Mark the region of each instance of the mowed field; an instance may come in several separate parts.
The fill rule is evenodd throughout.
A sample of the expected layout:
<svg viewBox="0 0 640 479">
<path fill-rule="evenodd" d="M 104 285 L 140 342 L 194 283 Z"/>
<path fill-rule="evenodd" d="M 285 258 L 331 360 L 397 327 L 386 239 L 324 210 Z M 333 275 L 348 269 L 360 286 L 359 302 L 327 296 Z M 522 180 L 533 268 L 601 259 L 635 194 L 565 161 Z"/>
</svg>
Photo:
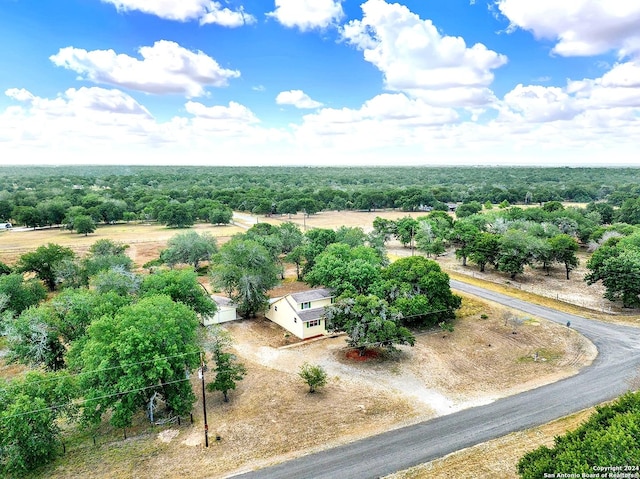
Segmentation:
<svg viewBox="0 0 640 479">
<path fill-rule="evenodd" d="M 230 395 L 230 403 L 224 403 L 220 394 L 206 393 L 206 405 L 212 447 L 204 448 L 202 402 L 198 378 L 192 380 L 199 399 L 194 407 L 193 424 L 186 420 L 181 425 L 149 427 L 141 416 L 124 441 L 121 432 L 104 425 L 95 446 L 89 436 L 75 435 L 69 441 L 66 454 L 38 476 L 56 478 L 144 478 L 221 477 L 277 462 L 506 396 L 572 375 L 596 358 L 595 347 L 574 331 L 470 298 L 465 298 L 453 333 L 427 332 L 418 335 L 415 348 L 403 347 L 398 354 L 377 361 L 357 362 L 347 360 L 344 336 L 293 345 L 280 327 L 264 319 L 238 321 L 226 326 L 235 340 L 235 352 L 248 369 L 247 376 Z M 534 430 L 514 434 L 394 476 L 407 477 L 516 478 L 515 464 L 524 451 L 552 442 L 553 437 L 585 419 L 582 414 Z M 157 257 L 169 238 L 183 230 L 171 230 L 158 225 L 122 224 L 103 227 L 86 237 L 58 229 L 0 233 L 0 260 L 12 264 L 22 254 L 46 243 L 59 243 L 83 254 L 96 239 L 107 238 L 131 245 L 127 251 L 138 267 Z M 257 222 L 278 223 L 291 220 L 302 228 L 357 226 L 369 231 L 376 216 L 397 219 L 408 213 L 394 212 L 323 212 L 305 219 L 301 216 L 261 218 L 238 215 L 233 226 L 196 225 L 195 230 L 217 236 L 220 244 Z M 324 366 L 330 377 L 327 387 L 315 394 L 308 394 L 296 372 L 304 360 Z M 287 280 L 271 294 L 277 295 L 307 287 L 292 278 L 290 269 Z M 403 256 L 408 252 L 394 243 L 391 257 Z M 450 254 L 437 260 L 444 266 L 455 263 Z M 18 371 L 15 367 L 3 367 L 0 374 L 7 376 Z M 504 319 L 512 317 L 520 319 L 518 328 Z M 575 281 L 576 293 L 585 286 Z M 537 351 L 539 361 L 532 360 Z"/>
</svg>

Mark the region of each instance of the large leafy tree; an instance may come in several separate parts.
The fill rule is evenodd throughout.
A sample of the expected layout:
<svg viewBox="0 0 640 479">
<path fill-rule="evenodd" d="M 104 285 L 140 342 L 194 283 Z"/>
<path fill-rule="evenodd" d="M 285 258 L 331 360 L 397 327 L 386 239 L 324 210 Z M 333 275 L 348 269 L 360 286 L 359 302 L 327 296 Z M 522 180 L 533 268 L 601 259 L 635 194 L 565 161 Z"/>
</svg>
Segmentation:
<svg viewBox="0 0 640 479">
<path fill-rule="evenodd" d="M 73 229 L 79 234 L 84 234 L 86 237 L 89 233 L 93 233 L 96 229 L 96 225 L 94 221 L 91 217 L 92 216 L 84 215 L 73 217 L 73 222 L 68 225 L 69 229 Z"/>
<path fill-rule="evenodd" d="M 222 224 L 228 224 L 232 222 L 233 216 L 233 211 L 228 207 L 221 204 L 217 204 L 212 207 L 209 213 L 209 222 L 215 225 Z"/>
<path fill-rule="evenodd" d="M 57 280 L 55 270 L 57 264 L 66 259 L 72 259 L 75 255 L 73 251 L 69 248 L 50 243 L 46 246 L 40 246 L 35 251 L 24 254 L 18 259 L 17 270 L 21 272 L 34 272 L 46 285 L 52 291 L 55 289 Z"/>
<path fill-rule="evenodd" d="M 613 237 L 609 239 L 595 251 L 587 263 L 587 267 L 591 272 L 585 276 L 585 280 L 589 285 L 601 280 L 606 289 L 603 297 L 612 301 L 621 300 L 624 307 L 633 307 L 640 306 L 640 234 L 637 233 L 625 238 Z"/>
<path fill-rule="evenodd" d="M 164 224 L 168 227 L 181 228 L 192 226 L 194 223 L 194 217 L 191 208 L 185 204 L 177 202 L 170 202 L 158 212 L 157 217 L 158 221 Z"/>
<path fill-rule="evenodd" d="M 362 356 L 369 347 L 385 347 L 391 350 L 395 349 L 395 345 L 414 345 L 416 339 L 409 330 L 400 324 L 401 313 L 390 307 L 386 301 L 374 295 L 361 295 L 354 298 L 347 297 L 340 299 L 335 303 L 325 308 L 325 315 L 328 331 L 345 331 L 348 336 L 348 345 L 359 349 Z"/>
<path fill-rule="evenodd" d="M 26 310 L 6 327 L 9 341 L 9 360 L 29 365 L 35 367 L 42 367 L 54 371 L 64 368 L 64 356 L 66 349 L 59 339 L 56 328 L 53 326 L 55 322 L 55 311 L 47 304 L 43 304 L 37 307 L 32 307 Z"/>
<path fill-rule="evenodd" d="M 561 234 L 553 237 L 548 240 L 551 247 L 551 255 L 554 260 L 563 264 L 564 264 L 566 273 L 566 279 L 569 280 L 569 274 L 574 268 L 578 266 L 579 261 L 576 255 L 579 248 L 577 241 L 571 236 L 565 234 Z"/>
<path fill-rule="evenodd" d="M 434 325 L 439 322 L 455 319 L 455 310 L 461 306 L 461 297 L 452 294 L 449 283 L 449 276 L 441 270 L 440 266 L 435 261 L 419 256 L 414 256 L 397 260 L 382 271 L 381 280 L 373 289 L 376 295 L 384 298 L 402 314 L 401 323 L 408 326 Z"/>
<path fill-rule="evenodd" d="M 517 468 L 522 479 L 535 479 L 543 477 L 560 477 L 568 471 L 582 477 L 587 477 L 597 471 L 596 467 L 606 468 L 615 465 L 637 466 L 640 462 L 640 437 L 638 424 L 640 423 L 640 392 L 626 394 L 612 404 L 601 407 L 584 423 L 576 429 L 555 438 L 553 447 L 542 446 L 528 453 L 520 459 Z M 602 472 L 602 477 L 615 477 L 616 472 L 610 476 Z"/>
<path fill-rule="evenodd" d="M 531 238 L 526 232 L 518 230 L 509 230 L 500 238 L 500 247 L 497 265 L 499 270 L 510 274 L 511 279 L 515 279 L 517 274 L 523 273 L 525 265 L 529 264 L 533 261 L 534 257 L 531 245 L 532 245 Z"/>
<path fill-rule="evenodd" d="M 57 422 L 58 418 L 72 415 L 74 410 L 71 400 L 78 396 L 73 378 L 64 372 L 56 373 L 29 372 L 22 380 L 13 380 L 9 382 L 0 378 L 0 476 L 10 478 L 22 478 L 29 472 L 35 470 L 55 458 L 60 452 L 61 431 Z"/>
<path fill-rule="evenodd" d="M 412 243 L 413 239 L 419 228 L 419 224 L 417 220 L 409 216 L 400 219 L 396 221 L 396 225 L 394 234 L 397 240 L 399 240 L 405 247 Z M 381 229 L 384 226 L 380 225 Z"/>
<path fill-rule="evenodd" d="M 188 264 L 192 265 L 194 269 L 198 269 L 200 262 L 210 260 L 212 255 L 217 252 L 217 243 L 215 238 L 207 233 L 200 234 L 194 231 L 189 231 L 177 234 L 168 240 L 166 249 L 161 252 L 160 257 L 162 262 L 172 267 L 178 264 Z"/>
<path fill-rule="evenodd" d="M 170 296 L 172 300 L 179 302 L 188 306 L 198 314 L 208 315 L 213 314 L 216 310 L 216 304 L 210 297 L 198 281 L 198 277 L 194 271 L 189 269 L 173 270 L 158 272 L 148 275 L 143 278 L 140 290 L 140 295 L 145 296 L 164 294 Z"/>
<path fill-rule="evenodd" d="M 257 312 L 265 309 L 268 303 L 267 291 L 275 286 L 278 282 L 278 269 L 273 259 L 267 250 L 256 241 L 248 240 L 238 236 L 221 247 L 219 252 L 213 259 L 213 264 L 211 270 L 211 276 L 214 284 L 226 292 L 231 299 L 237 306 L 238 312 L 245 317 L 255 316 Z"/>
<path fill-rule="evenodd" d="M 83 413 L 84 420 L 90 423 L 98 423 L 106 412 L 111 411 L 111 423 L 117 427 L 129 426 L 135 413 L 147 405 L 155 393 L 161 394 L 170 412 L 180 415 L 188 413 L 192 408 L 195 397 L 185 373 L 198 367 L 200 351 L 197 338 L 198 321 L 196 315 L 189 307 L 173 301 L 167 295 L 145 297 L 133 305 L 123 307 L 113 316 L 104 316 L 91 324 L 87 331 L 87 340 L 83 342 L 80 353 L 72 355 L 75 359 L 73 366 L 81 370 L 80 385 L 85 394 Z"/>
<path fill-rule="evenodd" d="M 364 294 L 375 281 L 379 278 L 381 261 L 376 251 L 372 248 L 364 246 L 352 247 L 347 244 L 335 243 L 328 246 L 325 251 L 318 256 L 312 269 L 305 276 L 305 281 L 313 286 L 322 285 L 333 289 L 337 297 L 347 291 L 353 294 Z"/>
<path fill-rule="evenodd" d="M 12 274 L 0 275 L 0 294 L 6 297 L 4 308 L 12 312 L 12 315 L 18 315 L 31 306 L 36 305 L 46 297 L 46 290 L 39 281 L 34 279 L 25 281 L 21 274 Z"/>
<path fill-rule="evenodd" d="M 84 336 L 87 328 L 92 321 L 106 315 L 112 316 L 121 307 L 131 302 L 130 296 L 120 296 L 113 292 L 101 293 L 95 290 L 81 289 L 67 289 L 48 302 L 28 309 L 8 325 L 7 330 L 9 341 L 9 358 L 14 361 L 36 367 L 43 367 L 49 370 L 60 370 L 66 366 L 65 356 L 70 345 Z"/>
<path fill-rule="evenodd" d="M 484 272 L 487 264 L 496 265 L 498 256 L 499 256 L 500 240 L 500 235 L 487 232 L 480 232 L 470 243 L 467 248 L 469 259 L 478 265 L 481 272 Z"/>
<path fill-rule="evenodd" d="M 467 265 L 467 259 L 471 251 L 471 246 L 481 232 L 474 222 L 465 218 L 458 220 L 454 223 L 453 229 L 451 235 L 451 240 L 456 246 L 455 254 L 457 258 L 461 259 L 463 267 Z"/>
<path fill-rule="evenodd" d="M 303 270 L 303 275 L 310 271 L 314 264 L 317 256 L 323 252 L 328 245 L 336 242 L 336 234 L 334 230 L 321 228 L 314 228 L 306 232 L 304 244 L 305 264 Z"/>
</svg>

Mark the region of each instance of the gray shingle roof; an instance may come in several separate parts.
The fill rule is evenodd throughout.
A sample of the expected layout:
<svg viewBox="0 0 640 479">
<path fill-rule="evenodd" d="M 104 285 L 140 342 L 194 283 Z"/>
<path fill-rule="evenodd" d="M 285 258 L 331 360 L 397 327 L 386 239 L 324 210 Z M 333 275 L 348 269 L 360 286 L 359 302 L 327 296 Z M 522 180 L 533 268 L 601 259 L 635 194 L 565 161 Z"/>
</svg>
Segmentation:
<svg viewBox="0 0 640 479">
<path fill-rule="evenodd" d="M 303 322 L 307 322 L 321 318 L 324 312 L 324 307 L 320 307 L 318 308 L 308 309 L 296 312 Z"/>
<path fill-rule="evenodd" d="M 221 307 L 225 307 L 229 306 L 230 307 L 235 306 L 228 297 L 218 296 L 212 295 L 211 298 L 215 301 L 217 305 Z"/>
<path fill-rule="evenodd" d="M 297 293 L 291 294 L 291 298 L 297 303 L 309 302 L 322 299 L 329 298 L 333 296 L 332 292 L 328 289 L 324 288 L 319 288 L 321 289 L 316 289 Z"/>
</svg>

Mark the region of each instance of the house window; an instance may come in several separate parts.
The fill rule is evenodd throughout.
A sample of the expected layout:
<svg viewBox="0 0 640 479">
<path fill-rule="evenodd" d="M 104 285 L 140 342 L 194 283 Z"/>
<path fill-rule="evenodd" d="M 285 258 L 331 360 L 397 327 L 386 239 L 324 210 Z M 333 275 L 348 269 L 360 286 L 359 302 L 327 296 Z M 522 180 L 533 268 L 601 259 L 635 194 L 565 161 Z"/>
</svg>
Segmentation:
<svg viewBox="0 0 640 479">
<path fill-rule="evenodd" d="M 311 309 L 311 302 L 303 302 L 305 303 L 301 303 L 301 308 L 302 310 L 307 309 Z"/>
<path fill-rule="evenodd" d="M 278 310 L 277 306 L 274 306 L 274 310 L 277 311 Z"/>
<path fill-rule="evenodd" d="M 315 319 L 317 320 L 312 320 L 307 322 L 306 325 L 307 328 L 316 327 L 314 326 L 319 326 L 321 321 L 320 319 Z"/>
<path fill-rule="evenodd" d="M 335 297 L 331 297 L 330 300 L 330 304 L 334 304 L 335 302 Z"/>
</svg>

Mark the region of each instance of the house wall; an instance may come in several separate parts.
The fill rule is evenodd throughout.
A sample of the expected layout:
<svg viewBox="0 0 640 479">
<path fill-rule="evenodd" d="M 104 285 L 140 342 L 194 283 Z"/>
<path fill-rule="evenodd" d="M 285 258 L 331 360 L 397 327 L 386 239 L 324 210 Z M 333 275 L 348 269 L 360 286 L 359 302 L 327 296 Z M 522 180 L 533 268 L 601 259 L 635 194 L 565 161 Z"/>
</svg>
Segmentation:
<svg viewBox="0 0 640 479">
<path fill-rule="evenodd" d="M 214 324 L 218 324 L 235 320 L 237 319 L 236 308 L 232 307 L 219 307 L 215 314 L 211 316 L 203 316 L 201 320 L 204 326 L 208 326 Z"/>
<path fill-rule="evenodd" d="M 304 339 L 304 326 L 302 321 L 296 313 L 296 309 L 289 304 L 286 297 L 271 304 L 265 315 L 269 319 L 282 327 L 301 339 Z"/>
<path fill-rule="evenodd" d="M 325 320 L 321 318 L 319 326 L 307 327 L 306 324 L 297 313 L 302 310 L 300 303 L 294 303 L 290 297 L 283 297 L 270 305 L 265 315 L 265 317 L 279 325 L 301 339 L 305 339 L 326 334 L 325 324 Z M 312 300 L 310 309 L 323 307 L 331 304 L 331 298 L 324 298 L 313 302 Z"/>
<path fill-rule="evenodd" d="M 303 331 L 301 339 L 305 339 L 326 334 L 327 332 L 325 328 L 325 320 L 321 318 L 319 326 L 308 327 L 304 323 L 302 329 Z"/>
</svg>

